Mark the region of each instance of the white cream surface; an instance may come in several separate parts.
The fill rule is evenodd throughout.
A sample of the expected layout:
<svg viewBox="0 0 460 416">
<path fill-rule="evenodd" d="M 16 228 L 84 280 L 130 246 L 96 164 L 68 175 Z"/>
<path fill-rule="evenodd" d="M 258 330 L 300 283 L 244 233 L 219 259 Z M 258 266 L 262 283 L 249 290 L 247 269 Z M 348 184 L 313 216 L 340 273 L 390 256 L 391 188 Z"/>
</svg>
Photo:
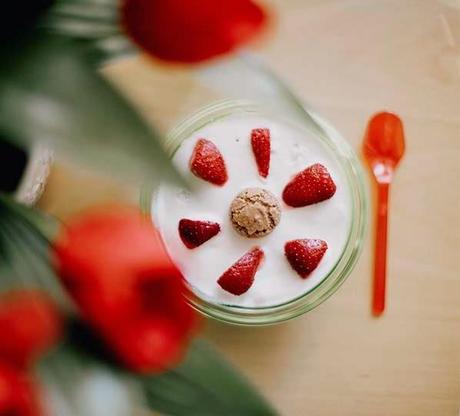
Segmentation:
<svg viewBox="0 0 460 416">
<path fill-rule="evenodd" d="M 190 189 L 186 190 L 169 184 L 160 187 L 152 203 L 153 220 L 159 228 L 168 251 L 198 296 L 214 303 L 250 307 L 266 307 L 284 303 L 310 291 L 322 281 L 340 258 L 347 241 L 351 219 L 351 198 L 347 184 L 335 155 L 313 135 L 283 121 L 256 115 L 235 113 L 206 125 L 185 139 L 173 158 L 173 162 L 186 178 L 190 178 Z M 260 187 L 268 190 L 278 197 L 282 208 L 281 221 L 272 234 L 256 239 L 249 239 L 240 235 L 233 229 L 229 215 L 229 207 L 235 196 L 242 190 L 249 187 Z M 337 187 L 335 195 L 327 201 L 301 208 L 290 208 L 281 199 L 283 189 L 294 175 L 314 163 L 320 163 L 327 167 Z M 189 161 L 196 142 L 201 138 L 212 140 L 223 154 L 230 180 L 220 188 L 194 176 L 189 170 Z M 225 291 L 216 282 L 223 272 L 255 245 L 261 247 L 266 255 L 256 275 L 254 284 L 244 295 L 236 296 Z M 302 279 L 291 267 L 284 256 L 284 245 L 287 241 L 305 238 L 325 239 L 329 247 L 318 267 L 307 279 Z M 221 232 L 199 247 L 192 249 L 185 248 L 178 234 L 178 223 L 182 218 L 214 221 L 220 224 Z M 250 141 L 250 133 L 253 128 L 269 128 L 271 135 L 271 152 L 270 175 L 265 179 L 259 176 Z"/>
</svg>

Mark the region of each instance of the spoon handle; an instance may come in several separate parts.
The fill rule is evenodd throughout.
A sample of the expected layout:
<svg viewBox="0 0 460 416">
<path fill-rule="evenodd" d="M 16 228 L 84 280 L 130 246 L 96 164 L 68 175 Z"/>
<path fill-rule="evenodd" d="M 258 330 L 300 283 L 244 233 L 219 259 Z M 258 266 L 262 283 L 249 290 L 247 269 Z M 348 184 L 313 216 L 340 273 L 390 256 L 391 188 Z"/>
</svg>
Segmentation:
<svg viewBox="0 0 460 416">
<path fill-rule="evenodd" d="M 377 213 L 376 222 L 374 272 L 373 297 L 372 311 L 375 316 L 380 316 L 383 312 L 385 308 L 386 276 L 387 239 L 387 223 L 388 209 L 389 183 L 378 183 L 378 190 Z"/>
</svg>

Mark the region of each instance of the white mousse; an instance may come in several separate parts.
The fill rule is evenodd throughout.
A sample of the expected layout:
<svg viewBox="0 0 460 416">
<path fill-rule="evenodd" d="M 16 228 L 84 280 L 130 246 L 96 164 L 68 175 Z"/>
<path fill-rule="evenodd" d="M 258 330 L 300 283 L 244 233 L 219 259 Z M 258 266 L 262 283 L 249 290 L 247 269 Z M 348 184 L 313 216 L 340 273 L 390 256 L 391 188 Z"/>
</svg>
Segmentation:
<svg viewBox="0 0 460 416">
<path fill-rule="evenodd" d="M 206 125 L 185 139 L 173 158 L 174 163 L 184 176 L 190 179 L 190 191 L 169 185 L 162 185 L 152 203 L 152 211 L 154 222 L 159 228 L 168 251 L 198 296 L 215 303 L 251 307 L 263 307 L 272 306 L 292 300 L 313 289 L 325 278 L 340 258 L 347 241 L 351 219 L 351 199 L 348 186 L 334 153 L 312 134 L 282 121 L 255 115 L 235 113 Z M 249 239 L 237 233 L 232 226 L 229 213 L 230 206 L 236 195 L 244 188 L 258 187 L 270 190 L 279 200 L 282 212 L 280 222 L 271 234 L 260 238 Z M 283 188 L 295 174 L 315 163 L 320 163 L 327 167 L 337 187 L 335 195 L 327 201 L 301 208 L 289 208 L 281 199 Z M 205 138 L 213 141 L 222 153 L 226 164 L 229 178 L 227 183 L 221 187 L 209 183 L 194 176 L 189 170 L 189 162 L 194 146 L 199 138 Z M 261 247 L 265 253 L 265 258 L 256 275 L 254 285 L 241 296 L 232 295 L 221 288 L 216 282 L 222 273 L 244 254 L 255 246 Z M 307 279 L 302 279 L 291 267 L 284 256 L 284 245 L 288 240 L 310 238 L 326 240 L 328 249 L 319 265 Z M 190 249 L 185 247 L 178 234 L 178 223 L 182 218 L 218 222 L 221 227 L 221 232 L 198 248 Z M 265 179 L 259 176 L 250 141 L 250 133 L 253 128 L 269 128 L 271 135 L 271 159 L 269 176 Z"/>
</svg>

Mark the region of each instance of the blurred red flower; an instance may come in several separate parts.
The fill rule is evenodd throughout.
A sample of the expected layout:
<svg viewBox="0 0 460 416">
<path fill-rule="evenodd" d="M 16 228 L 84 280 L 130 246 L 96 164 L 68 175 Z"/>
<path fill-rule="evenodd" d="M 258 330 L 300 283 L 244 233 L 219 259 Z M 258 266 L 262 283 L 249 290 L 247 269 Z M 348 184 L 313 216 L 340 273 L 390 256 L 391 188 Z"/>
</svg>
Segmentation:
<svg viewBox="0 0 460 416">
<path fill-rule="evenodd" d="M 198 319 L 191 307 L 187 304 L 184 295 L 186 288 L 181 274 L 167 255 L 158 232 L 136 209 L 118 206 L 91 211 L 69 223 L 55 245 L 59 272 L 63 282 L 80 308 L 83 315 L 107 342 L 118 357 L 127 367 L 140 372 L 152 372 L 164 370 L 177 362 L 198 324 Z"/>
<path fill-rule="evenodd" d="M 267 19 L 266 12 L 251 0 L 122 0 L 121 13 L 122 24 L 129 36 L 143 49 L 148 53 L 166 61 L 189 63 L 199 62 L 231 51 L 250 41 L 259 34 L 265 25 Z"/>
<path fill-rule="evenodd" d="M 56 307 L 51 299 L 45 294 L 32 290 L 5 292 L 0 298 L 0 359 L 21 368 L 27 367 L 48 349 L 57 342 L 62 330 L 62 322 Z"/>
<path fill-rule="evenodd" d="M 0 415 L 5 416 L 37 416 L 42 415 L 41 408 L 38 398 L 37 388 L 31 378 L 20 370 L 4 362 L 0 362 Z"/>
</svg>

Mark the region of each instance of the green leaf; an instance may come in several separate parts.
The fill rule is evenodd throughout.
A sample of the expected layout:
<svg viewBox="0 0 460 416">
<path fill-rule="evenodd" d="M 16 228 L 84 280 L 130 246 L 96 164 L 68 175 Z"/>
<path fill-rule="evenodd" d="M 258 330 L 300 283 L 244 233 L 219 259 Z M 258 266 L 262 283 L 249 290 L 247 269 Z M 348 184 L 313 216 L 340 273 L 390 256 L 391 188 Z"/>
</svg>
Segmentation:
<svg viewBox="0 0 460 416">
<path fill-rule="evenodd" d="M 137 178 L 156 177 L 178 178 L 176 173 L 160 144 L 162 139 L 156 131 L 148 126 L 140 116 L 116 90 L 92 66 L 85 54 L 85 48 L 76 41 L 35 31 L 33 37 L 29 37 L 25 43 L 0 50 L 0 125 L 3 132 L 26 143 L 38 139 L 45 140 L 55 149 L 114 175 L 133 176 Z"/>
<path fill-rule="evenodd" d="M 87 55 L 92 65 L 96 67 L 118 58 L 123 58 L 137 53 L 137 49 L 124 33 L 120 23 L 119 9 L 119 0 L 57 0 L 54 6 L 40 22 L 39 27 L 49 32 L 79 41 L 88 51 Z"/>
<path fill-rule="evenodd" d="M 110 2 L 103 2 L 92 0 L 57 0 L 54 6 L 40 23 L 40 25 L 58 33 L 77 38 L 91 40 L 112 36 L 120 33 L 119 20 L 119 6 L 117 0 L 113 0 Z"/>
<path fill-rule="evenodd" d="M 12 217 L 16 217 L 17 220 L 27 224 L 33 228 L 43 239 L 49 242 L 55 239 L 58 232 L 59 226 L 58 221 L 54 218 L 32 207 L 28 207 L 15 201 L 10 197 L 1 193 L 0 194 L 0 221 L 4 214 Z"/>
<path fill-rule="evenodd" d="M 195 341 L 183 363 L 177 368 L 160 375 L 145 377 L 142 381 L 147 402 L 150 408 L 171 416 L 269 416 L 278 414 L 270 405 L 249 383 L 204 341 Z"/>
<path fill-rule="evenodd" d="M 52 296 L 63 307 L 69 310 L 71 303 L 63 290 L 51 264 L 50 239 L 54 238 L 57 232 L 58 225 L 55 220 L 33 209 L 20 205 L 5 195 L 0 194 L 0 291 L 15 289 L 33 288 L 43 290 Z"/>
</svg>

